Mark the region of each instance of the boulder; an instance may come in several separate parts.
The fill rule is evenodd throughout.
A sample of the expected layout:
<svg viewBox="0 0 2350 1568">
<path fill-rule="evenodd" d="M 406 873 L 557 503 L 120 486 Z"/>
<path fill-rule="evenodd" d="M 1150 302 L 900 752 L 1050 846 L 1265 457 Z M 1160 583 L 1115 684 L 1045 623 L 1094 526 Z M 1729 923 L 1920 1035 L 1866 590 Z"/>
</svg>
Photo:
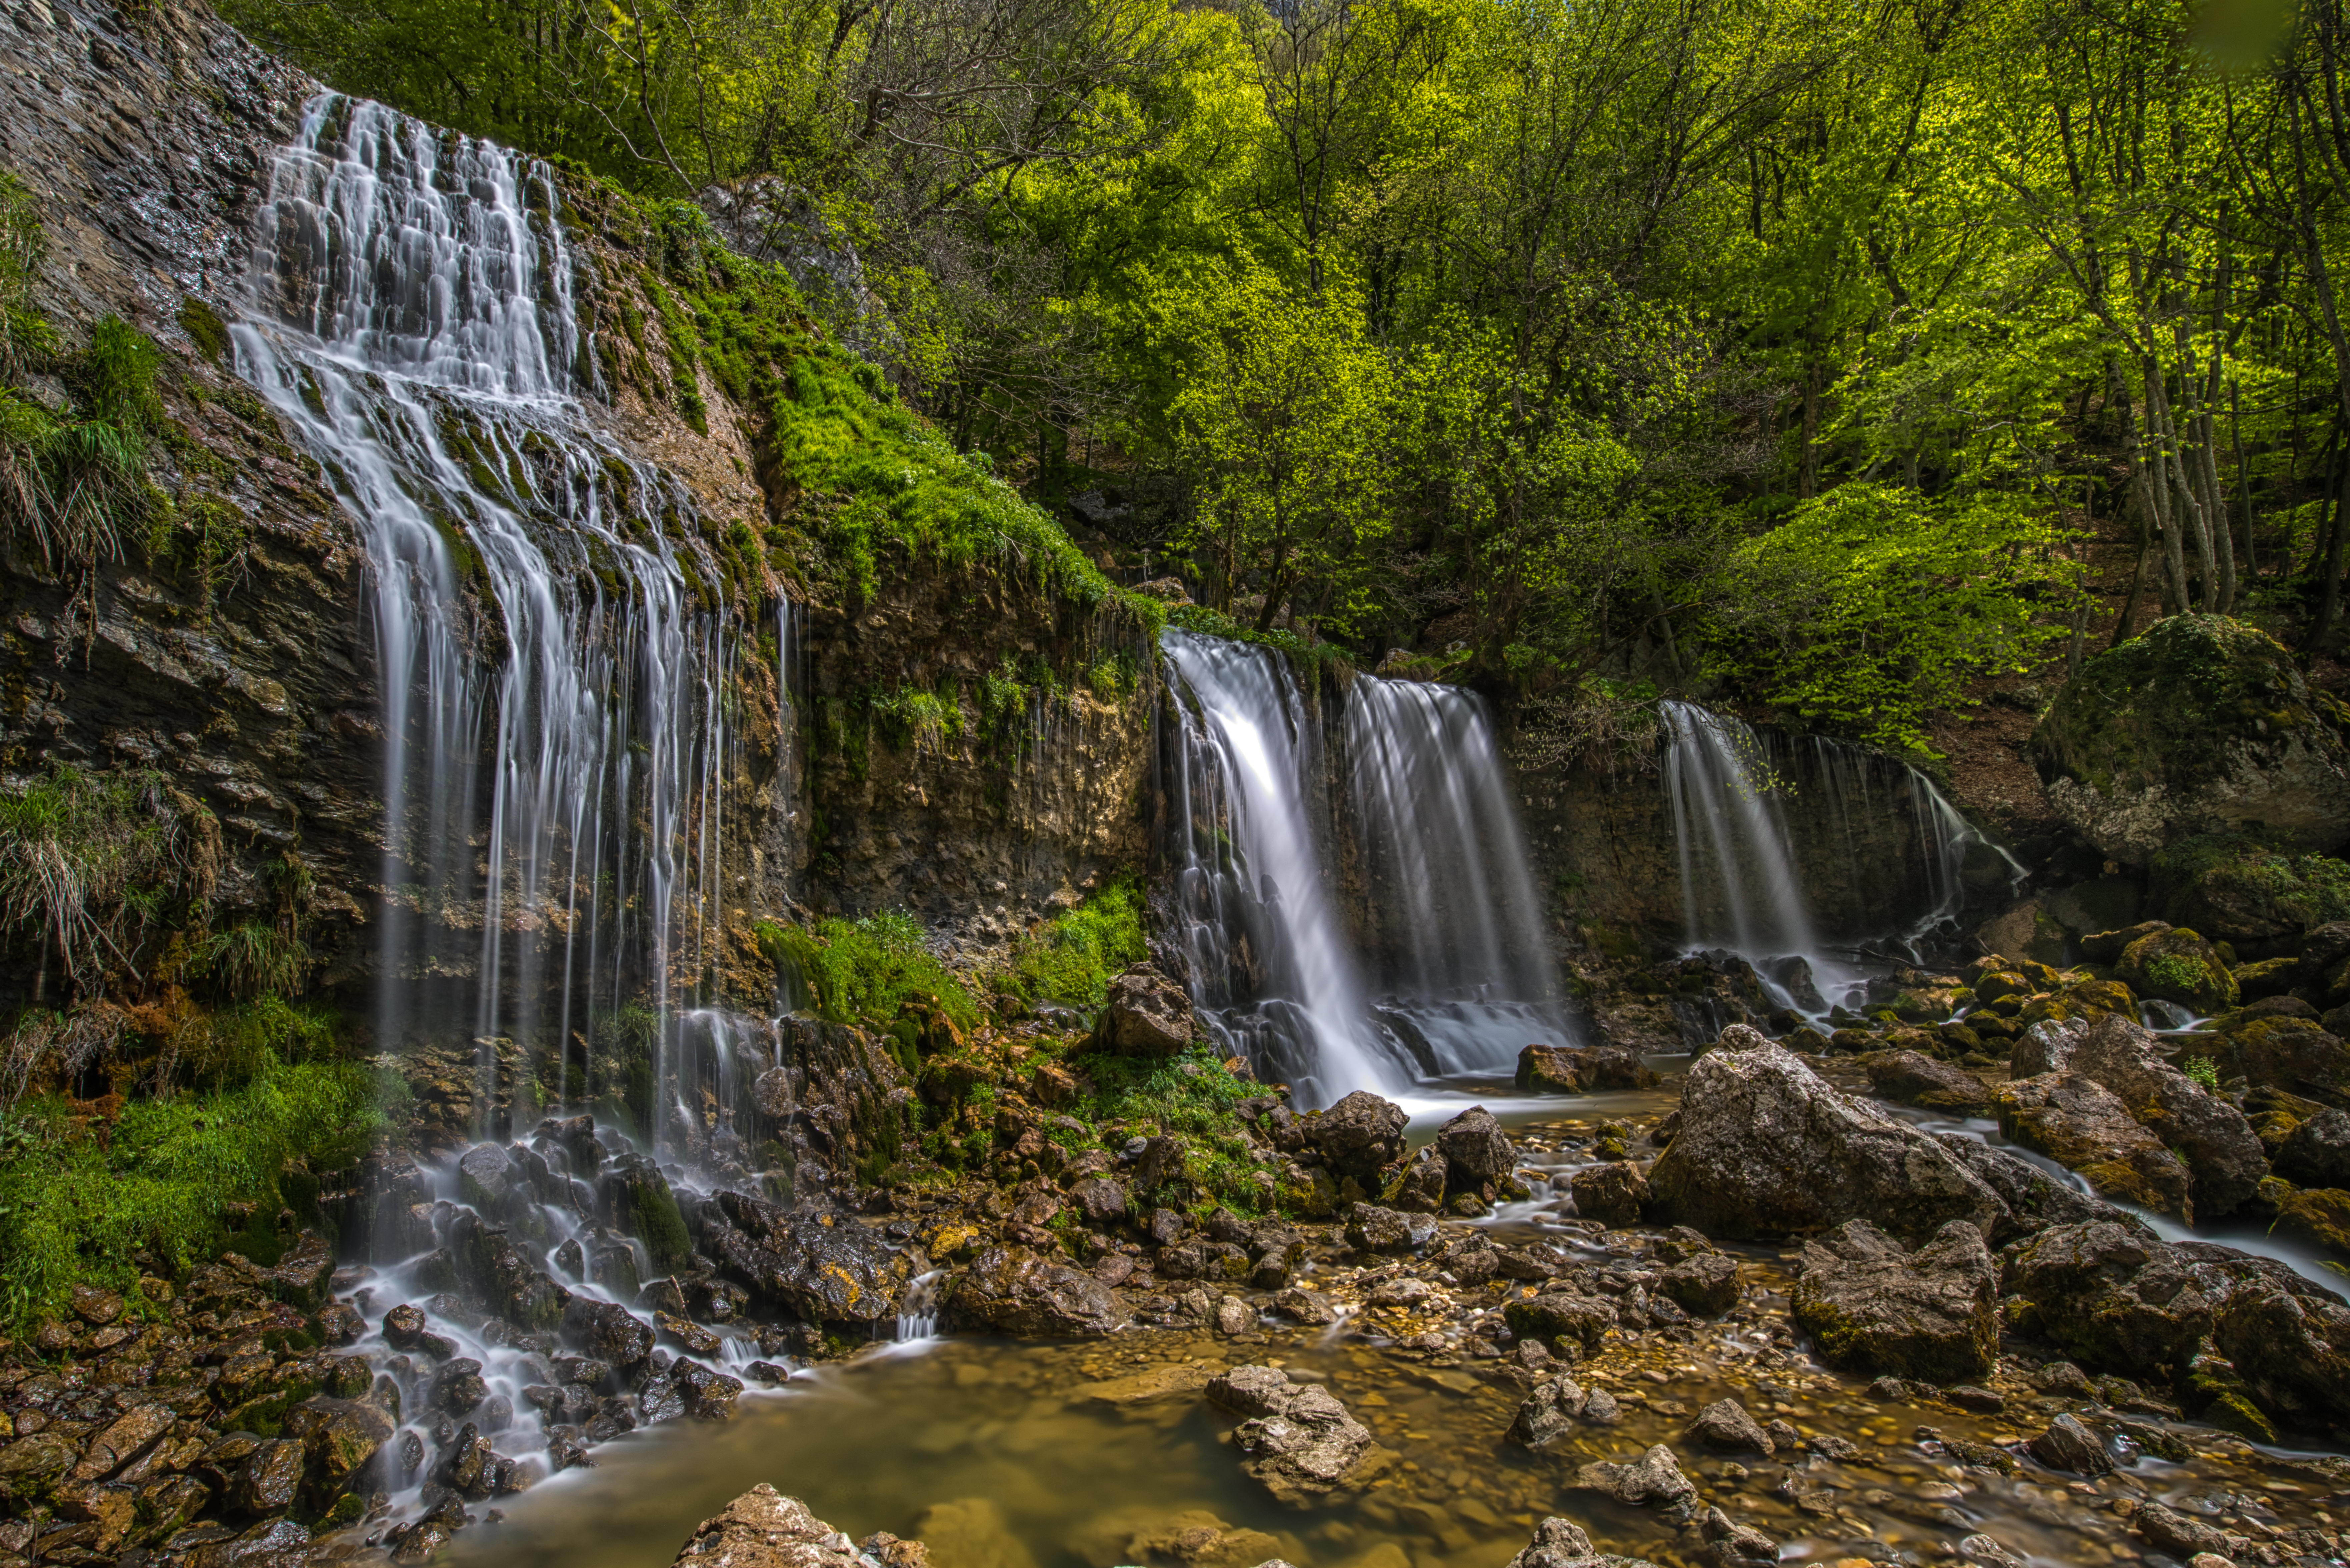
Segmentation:
<svg viewBox="0 0 2350 1568">
<path fill-rule="evenodd" d="M 2174 1002 L 2199 1015 L 2216 1015 L 2236 1007 L 2240 993 L 2233 975 L 2212 943 L 2192 929 L 2173 929 L 2147 935 L 2129 944 L 2115 965 L 2115 979 L 2138 995 Z"/>
<path fill-rule="evenodd" d="M 2286 1269 L 2261 1270 L 2255 1259 L 2228 1270 L 2237 1277 L 2217 1313 L 2212 1339 L 2251 1396 L 2278 1422 L 2310 1430 L 2339 1427 L 2350 1418 L 2350 1311 L 2336 1295 L 2315 1287 Z"/>
<path fill-rule="evenodd" d="M 1942 1385 L 1988 1376 L 1997 1358 L 1999 1274 L 1981 1233 L 1967 1220 L 1949 1220 L 1936 1236 L 1912 1253 L 1868 1221 L 1855 1220 L 1804 1247 L 1791 1314 L 1828 1364 L 1866 1375 L 1888 1375 Z"/>
<path fill-rule="evenodd" d="M 1637 1165 L 1620 1160 L 1584 1168 L 1573 1173 L 1569 1185 L 1577 1215 L 1617 1229 L 1639 1224 L 1649 1189 Z"/>
<path fill-rule="evenodd" d="M 1521 1404 L 1505 1436 L 1511 1441 L 1535 1449 L 1568 1435 L 1574 1428 L 1574 1421 L 1584 1414 L 1590 1396 L 1570 1377 L 1561 1375 L 1536 1386 Z"/>
<path fill-rule="evenodd" d="M 2048 1427 L 2027 1445 L 2033 1458 L 2052 1469 L 2093 1478 L 2112 1473 L 2115 1466 L 2102 1441 L 2074 1416 L 2061 1415 Z"/>
<path fill-rule="evenodd" d="M 2234 1105 L 2210 1093 L 2169 1063 L 2152 1034 L 2136 1023 L 2116 1013 L 2086 1025 L 2059 1025 L 2075 1031 L 2064 1066 L 2095 1080 L 2117 1096 L 2137 1118 L 2184 1159 L 2193 1179 L 2192 1194 L 2196 1214 L 2207 1220 L 2230 1214 L 2254 1196 L 2267 1168 L 2264 1153 L 2246 1117 Z"/>
<path fill-rule="evenodd" d="M 2083 1174 L 2098 1192 L 2192 1220 L 2188 1168 L 2160 1140 L 2131 1116 L 2128 1107 L 2114 1094 L 2085 1075 L 2060 1072 L 2008 1083 L 1997 1090 L 1996 1102 L 2001 1128 L 2009 1138 Z"/>
<path fill-rule="evenodd" d="M 2301 1187 L 2350 1189 L 2350 1114 L 2339 1109 L 2327 1109 L 2294 1127 L 2278 1149 L 2272 1165 L 2276 1174 Z"/>
<path fill-rule="evenodd" d="M 1534 1093 L 1567 1094 L 1652 1087 L 1661 1080 L 1637 1052 L 1620 1045 L 1556 1046 L 1531 1044 L 1521 1050 L 1516 1069 L 1516 1087 Z"/>
<path fill-rule="evenodd" d="M 729 1190 L 721 1192 L 700 1213 L 703 1245 L 723 1273 L 757 1295 L 810 1322 L 868 1325 L 892 1320 L 912 1272 L 910 1262 L 875 1231 L 847 1218 L 796 1215 L 764 1199 Z"/>
<path fill-rule="evenodd" d="M 1690 1314 L 1715 1317 L 1734 1308 L 1739 1297 L 1739 1270 L 1735 1259 L 1717 1253 L 1702 1253 L 1685 1260 L 1663 1272 L 1657 1288 L 1661 1294 Z"/>
<path fill-rule="evenodd" d="M 1572 1484 L 1628 1506 L 1655 1505 L 1669 1517 L 1686 1518 L 1691 1511 L 1697 1488 L 1679 1469 L 1670 1449 L 1661 1444 L 1650 1447 L 1638 1460 L 1626 1463 L 1601 1461 L 1583 1465 Z"/>
<path fill-rule="evenodd" d="M 734 1500 L 722 1514 L 704 1521 L 678 1553 L 675 1568 L 702 1568 L 710 1564 L 723 1564 L 725 1568 L 871 1568 L 846 1534 L 815 1516 L 806 1504 L 763 1483 Z"/>
<path fill-rule="evenodd" d="M 2151 904 L 2168 920 L 2243 949 L 2296 937 L 2333 921 L 2350 919 L 2350 867 L 2325 856 L 2292 853 L 2260 837 L 2242 834 L 2198 835 L 2170 846 L 2154 857 L 2148 871 L 2147 890 Z"/>
<path fill-rule="evenodd" d="M 1399 1105 L 1366 1091 L 1358 1090 L 1349 1094 L 1326 1110 L 1304 1118 L 1299 1125 L 1305 1142 L 1321 1155 L 1326 1166 L 1336 1175 L 1369 1179 L 1405 1155 L 1408 1116 Z"/>
<path fill-rule="evenodd" d="M 1529 1543 L 1512 1558 L 1505 1568 L 1654 1568 L 1648 1561 L 1597 1552 L 1583 1528 L 1562 1517 L 1553 1516 L 1541 1520 Z M 1259 1568 L 1274 1568 L 1270 1563 Z"/>
<path fill-rule="evenodd" d="M 2204 1552 L 2223 1557 L 2238 1548 L 2226 1532 L 2191 1515 L 2181 1513 L 2159 1502 L 2147 1502 L 2132 1516 L 2132 1527 L 2142 1539 L 2158 1551 L 2185 1563 Z"/>
<path fill-rule="evenodd" d="M 948 1320 L 958 1328 L 1024 1337 L 1088 1337 L 1107 1334 L 1128 1324 L 1128 1314 L 1108 1289 L 1092 1275 L 1018 1247 L 994 1247 L 983 1252 L 957 1281 L 944 1301 Z"/>
<path fill-rule="evenodd" d="M 2141 1377 L 2152 1369 L 2182 1369 L 2216 1323 L 2217 1308 L 2228 1293 L 2228 1281 L 2217 1269 L 2151 1235 L 2143 1226 L 2095 1221 L 2053 1227 L 2005 1249 L 2000 1259 L 2001 1284 L 2011 1330 L 2046 1340 L 2085 1366 Z"/>
<path fill-rule="evenodd" d="M 2146 634 L 2086 660 L 2048 707 L 2031 737 L 2033 757 L 2057 815 L 2112 860 L 2144 866 L 2162 849 L 2197 834 L 2241 831 L 2254 826 L 2297 849 L 2331 849 L 2350 833 L 2350 761 L 2332 704 L 2314 700 L 2293 658 L 2265 632 L 2224 616 L 2180 615 L 2159 619 Z"/>
<path fill-rule="evenodd" d="M 1480 1105 L 1460 1114 L 1440 1128 L 1433 1144 L 1455 1180 L 1467 1187 L 1507 1178 L 1515 1166 L 1515 1151 L 1497 1119 Z"/>
<path fill-rule="evenodd" d="M 1336 1490 L 1365 1485 L 1391 1462 L 1393 1456 L 1375 1443 L 1368 1429 L 1354 1420 L 1338 1399 L 1318 1385 L 1294 1385 L 1277 1367 L 1243 1366 L 1212 1379 L 1206 1387 L 1210 1402 L 1249 1417 L 1231 1435 L 1233 1445 L 1249 1457 L 1243 1469 L 1284 1503 L 1302 1506 Z"/>
<path fill-rule="evenodd" d="M 1107 996 L 1088 1040 L 1089 1049 L 1116 1054 L 1149 1058 L 1169 1058 L 1183 1053 L 1195 1040 L 1199 1029 L 1188 997 L 1180 986 L 1147 964 L 1120 974 L 1109 982 Z"/>
<path fill-rule="evenodd" d="M 1371 1251 L 1411 1251 L 1427 1242 L 1435 1233 L 1438 1226 L 1433 1217 L 1417 1213 L 1405 1213 L 1366 1203 L 1357 1203 L 1349 1212 L 1347 1231 L 1348 1242 L 1358 1250 Z"/>
<path fill-rule="evenodd" d="M 691 1242 L 673 1192 L 658 1167 L 642 1156 L 626 1155 L 603 1173 L 598 1190 L 599 1208 L 606 1223 L 644 1243 L 656 1273 L 673 1273 L 684 1266 L 691 1251 Z"/>
<path fill-rule="evenodd" d="M 322 1511 L 346 1490 L 357 1490 L 374 1457 L 393 1436 L 396 1425 L 390 1414 L 371 1401 L 314 1397 L 288 1411 L 283 1426 L 288 1437 L 301 1443 L 305 1463 L 305 1494 L 312 1506 Z"/>
<path fill-rule="evenodd" d="M 1996 1194 L 1935 1139 L 1883 1112 L 1836 1092 L 1792 1054 L 1740 1025 L 1723 1031 L 1723 1046 L 1700 1059 L 1688 1075 L 1679 1104 L 1679 1133 L 1648 1174 L 1653 1214 L 1716 1237 L 1776 1241 L 1791 1231 L 1827 1229 L 1853 1218 L 1868 1218 L 1903 1239 L 1923 1241 L 1950 1219 L 1964 1219 L 1986 1234 L 2006 1213 Z"/>
<path fill-rule="evenodd" d="M 1547 1342 L 1564 1339 L 1577 1345 L 1584 1355 L 1597 1355 L 1607 1332 L 1617 1325 L 1620 1317 L 1614 1304 L 1605 1298 L 1579 1294 L 1568 1290 L 1554 1290 L 1528 1298 L 1511 1300 L 1504 1307 L 1504 1320 L 1514 1334 Z"/>
<path fill-rule="evenodd" d="M 1684 1440 L 1710 1449 L 1725 1452 L 1755 1452 L 1768 1457 L 1774 1452 L 1773 1441 L 1738 1400 L 1725 1397 L 1702 1407 L 1685 1432 Z"/>
<path fill-rule="evenodd" d="M 2250 1008 L 2220 1021 L 2210 1053 L 2223 1084 L 2241 1077 L 2254 1086 L 2272 1087 L 2333 1106 L 2350 1106 L 2350 1045 L 2313 1019 L 2286 1012 L 2261 1012 Z"/>
<path fill-rule="evenodd" d="M 1911 1050 L 1871 1054 L 1861 1061 L 1874 1092 L 1882 1097 L 1959 1116 L 1979 1116 L 1990 1114 L 1991 1092 L 1980 1078 L 1960 1068 Z"/>
<path fill-rule="evenodd" d="M 625 1370 L 645 1362 L 654 1349 L 655 1333 L 652 1326 L 617 1303 L 575 1296 L 565 1310 L 561 1326 L 564 1340 L 591 1357 L 611 1367 Z"/>
</svg>

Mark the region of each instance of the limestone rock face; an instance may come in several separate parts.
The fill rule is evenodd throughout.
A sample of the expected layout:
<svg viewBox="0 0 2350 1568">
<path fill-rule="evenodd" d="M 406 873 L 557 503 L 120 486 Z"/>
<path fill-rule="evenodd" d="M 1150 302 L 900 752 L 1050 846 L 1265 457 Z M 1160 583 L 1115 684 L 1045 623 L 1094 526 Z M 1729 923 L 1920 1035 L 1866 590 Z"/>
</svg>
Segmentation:
<svg viewBox="0 0 2350 1568">
<path fill-rule="evenodd" d="M 1889 1375 L 1942 1385 L 1988 1376 L 1997 1357 L 1997 1271 L 1981 1233 L 1963 1220 L 1947 1222 L 1931 1241 L 1912 1253 L 1866 1220 L 1855 1220 L 1804 1249 L 1801 1278 L 1793 1295 L 1793 1314 L 1829 1363 L 1865 1374 Z"/>
<path fill-rule="evenodd" d="M 1962 1219 L 1985 1234 L 2007 1213 L 1996 1193 L 1937 1140 L 1879 1110 L 1839 1094 L 1782 1046 L 1748 1042 L 1743 1049 L 1719 1050 L 1701 1058 L 1688 1075 L 1680 1104 L 1680 1131 L 1648 1173 L 1651 1215 L 1720 1238 L 1777 1240 L 1792 1231 L 1825 1230 L 1856 1217 L 1870 1220 L 1898 1238 L 1923 1241 L 1950 1220 Z"/>
<path fill-rule="evenodd" d="M 675 1568 L 868 1568 L 849 1537 L 815 1516 L 803 1501 L 779 1493 L 764 1482 L 734 1500 L 722 1514 L 703 1521 L 675 1558 Z"/>
<path fill-rule="evenodd" d="M 2335 705 L 2311 691 L 2286 650 L 2262 631 L 2227 618 L 2190 614 L 2160 620 L 2145 635 L 2089 660 L 2061 691 L 2033 732 L 2032 749 L 2053 805 L 2066 823 L 2111 858 L 2137 866 L 2189 836 L 2258 826 L 2304 849 L 2330 849 L 2350 836 L 2350 761 Z"/>
</svg>

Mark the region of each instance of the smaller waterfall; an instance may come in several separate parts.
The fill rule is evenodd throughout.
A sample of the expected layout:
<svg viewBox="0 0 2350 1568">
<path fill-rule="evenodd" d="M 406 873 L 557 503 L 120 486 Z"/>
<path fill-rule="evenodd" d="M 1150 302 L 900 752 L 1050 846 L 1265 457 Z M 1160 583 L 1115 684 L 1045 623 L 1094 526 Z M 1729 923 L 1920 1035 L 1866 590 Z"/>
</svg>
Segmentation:
<svg viewBox="0 0 2350 1568">
<path fill-rule="evenodd" d="M 1672 815 L 1681 887 L 1684 940 L 1691 950 L 1727 949 L 1750 961 L 1781 1003 L 1813 1014 L 1854 997 L 1869 973 L 1850 931 L 1824 934 L 1800 868 L 1805 860 L 1825 861 L 1854 888 L 1880 888 L 1895 905 L 1877 937 L 1908 946 L 1952 925 L 1966 904 L 1965 869 L 1971 857 L 1991 855 L 2012 887 L 2024 876 L 2022 867 L 1970 825 L 1926 775 L 1890 758 L 1826 738 L 1766 738 L 1736 718 L 1689 703 L 1671 701 L 1659 705 L 1665 737 L 1664 784 Z M 1799 774 L 1827 795 L 1826 824 L 1834 844 L 1798 844 L 1782 804 Z M 1886 864 L 1884 842 L 1864 843 L 1861 827 L 1894 815 L 1914 824 L 1914 837 L 1900 864 Z"/>
</svg>

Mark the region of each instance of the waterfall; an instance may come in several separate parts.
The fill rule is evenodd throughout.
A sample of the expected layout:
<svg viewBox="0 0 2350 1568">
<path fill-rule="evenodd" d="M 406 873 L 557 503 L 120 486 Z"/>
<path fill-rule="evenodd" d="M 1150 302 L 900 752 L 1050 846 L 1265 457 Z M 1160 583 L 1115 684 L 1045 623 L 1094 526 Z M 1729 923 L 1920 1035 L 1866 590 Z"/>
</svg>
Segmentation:
<svg viewBox="0 0 2350 1568">
<path fill-rule="evenodd" d="M 1360 983 L 1336 916 L 1306 800 L 1318 772 L 1319 735 L 1284 660 L 1272 650 L 1170 629 L 1161 639 L 1184 709 L 1181 763 L 1173 770 L 1178 826 L 1177 898 L 1196 1003 L 1234 1046 L 1290 1082 L 1305 1104 L 1326 1104 L 1356 1088 L 1387 1086 L 1390 1077 L 1370 1044 Z M 1253 1012 L 1234 1005 L 1254 996 Z"/>
<path fill-rule="evenodd" d="M 1335 904 L 1315 810 L 1327 758 L 1318 715 L 1276 652 L 1170 630 L 1162 639 L 1181 716 L 1179 764 L 1171 768 L 1179 938 L 1198 1009 L 1228 1044 L 1291 1083 L 1302 1104 L 1325 1104 L 1357 1087 L 1404 1095 L 1416 1081 L 1510 1073 L 1523 1045 L 1567 1039 L 1522 838 L 1483 704 L 1459 689 L 1356 678 L 1339 733 L 1351 787 L 1347 794 L 1375 908 L 1357 921 L 1385 959 L 1377 1004 Z"/>
<path fill-rule="evenodd" d="M 366 552 L 384 725 L 380 1040 L 387 1051 L 436 1033 L 475 1042 L 481 1130 L 501 1089 L 522 1124 L 542 1101 L 578 1103 L 622 1085 L 574 1078 L 597 1060 L 600 1035 L 620 1033 L 641 1048 L 648 1029 L 614 1023 L 649 997 L 654 1084 L 677 1081 L 675 1012 L 716 954 L 726 849 L 720 808 L 745 762 L 733 695 L 743 628 L 700 585 L 723 581 L 684 488 L 594 427 L 572 390 L 593 379 L 594 350 L 571 306 L 571 270 L 551 171 L 490 143 L 443 133 L 374 103 L 322 94 L 271 170 L 249 276 L 250 318 L 235 328 L 237 367 L 307 447 L 354 521 Z"/>
<path fill-rule="evenodd" d="M 1672 816 L 1680 881 L 1684 941 L 1690 950 L 1727 949 L 1750 961 L 1780 1003 L 1815 1014 L 1853 996 L 1867 979 L 1867 967 L 1853 945 L 1824 939 L 1800 867 L 1806 858 L 1828 863 L 1847 887 L 1902 893 L 1882 935 L 1909 945 L 1956 920 L 1967 899 L 1962 872 L 1972 851 L 1996 855 L 2012 886 L 2024 875 L 2012 857 L 1977 833 L 1927 776 L 1898 761 L 1824 737 L 1766 738 L 1736 718 L 1686 702 L 1666 701 L 1659 708 L 1666 742 L 1663 784 Z M 1833 844 L 1805 846 L 1792 833 L 1783 803 L 1800 775 L 1828 797 L 1825 817 Z M 1882 846 L 1863 846 L 1859 827 L 1896 813 L 1915 826 L 1903 863 L 1885 864 Z"/>
</svg>

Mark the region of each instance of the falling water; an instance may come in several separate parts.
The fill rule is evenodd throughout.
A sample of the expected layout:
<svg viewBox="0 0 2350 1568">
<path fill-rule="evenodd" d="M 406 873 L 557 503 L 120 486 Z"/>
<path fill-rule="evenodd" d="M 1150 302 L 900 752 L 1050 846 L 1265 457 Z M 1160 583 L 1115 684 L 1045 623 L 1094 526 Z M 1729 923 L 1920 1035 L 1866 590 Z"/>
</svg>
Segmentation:
<svg viewBox="0 0 2350 1568">
<path fill-rule="evenodd" d="M 1320 796 L 1326 753 L 1317 713 L 1277 653 L 1170 630 L 1163 640 L 1182 713 L 1180 764 L 1172 768 L 1180 934 L 1197 1005 L 1232 1046 L 1288 1080 L 1305 1104 L 1326 1103 L 1358 1086 L 1398 1096 L 1416 1081 L 1510 1071 L 1523 1045 L 1566 1038 L 1523 847 L 1483 707 L 1466 691 L 1359 678 L 1353 684 L 1342 732 L 1364 861 L 1384 909 L 1364 924 L 1383 929 L 1392 960 L 1375 1006 L 1334 905 L 1313 805 Z"/>
<path fill-rule="evenodd" d="M 520 1122 L 536 1096 L 577 1102 L 616 1086 L 573 1080 L 571 1046 L 592 1064 L 598 1028 L 640 994 L 650 996 L 656 1082 L 675 1081 L 673 1009 L 714 957 L 724 854 L 720 805 L 743 753 L 729 696 L 741 638 L 689 587 L 686 561 L 703 548 L 662 519 L 694 517 L 689 495 L 591 426 L 570 388 L 595 378 L 570 298 L 571 271 L 549 170 L 488 143 L 443 134 L 376 104 L 325 95 L 309 104 L 298 140 L 277 154 L 259 223 L 251 281 L 254 319 L 236 328 L 238 368 L 307 444 L 356 522 L 368 556 L 385 725 L 380 1037 L 386 1044 L 457 1028 L 477 1044 L 479 1122 L 503 1087 Z M 500 1084 L 500 1044 L 520 1047 L 519 1081 Z"/>
<path fill-rule="evenodd" d="M 1203 1013 L 1262 1066 L 1287 1078 L 1305 1104 L 1326 1104 L 1354 1088 L 1388 1085 L 1392 1077 L 1369 1038 L 1363 993 L 1334 910 L 1306 802 L 1318 771 L 1318 735 L 1298 687 L 1280 656 L 1267 649 L 1170 629 L 1161 641 L 1184 708 L 1180 763 L 1171 771 L 1178 827 L 1177 895 L 1195 999 Z"/>
<path fill-rule="evenodd" d="M 1915 889 L 1891 925 L 1894 939 L 1909 944 L 1957 919 L 1968 896 L 1961 873 L 1972 851 L 1995 854 L 2011 885 L 2023 875 L 2011 856 L 1981 836 L 1924 774 L 1901 763 L 1825 738 L 1769 741 L 1735 717 L 1679 701 L 1660 706 L 1666 738 L 1664 785 L 1672 812 L 1681 887 L 1684 940 L 1691 949 L 1727 949 L 1751 961 L 1782 1003 L 1815 1012 L 1846 997 L 1866 980 L 1867 969 L 1853 950 L 1824 940 L 1802 877 L 1783 801 L 1799 769 L 1828 795 L 1827 821 L 1848 886 Z M 1909 865 L 1870 864 L 1857 828 L 1896 811 L 1916 826 Z"/>
</svg>

